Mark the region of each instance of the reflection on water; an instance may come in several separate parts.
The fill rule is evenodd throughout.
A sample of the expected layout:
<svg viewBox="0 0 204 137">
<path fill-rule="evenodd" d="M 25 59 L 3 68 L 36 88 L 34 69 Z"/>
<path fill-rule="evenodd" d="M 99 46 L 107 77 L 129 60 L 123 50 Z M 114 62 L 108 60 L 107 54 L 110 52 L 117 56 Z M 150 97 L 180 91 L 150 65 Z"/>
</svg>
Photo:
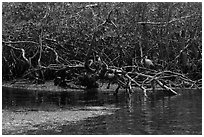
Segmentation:
<svg viewBox="0 0 204 137">
<path fill-rule="evenodd" d="M 89 94 L 86 92 L 54 92 L 32 91 L 25 91 L 18 89 L 3 89 L 3 109 L 9 109 L 13 111 L 28 109 L 38 111 L 38 110 L 51 111 L 56 111 L 60 108 L 68 109 L 78 107 L 82 107 L 87 108 L 87 106 L 98 108 L 100 106 L 106 106 L 108 105 L 114 108 L 120 108 L 112 115 L 105 115 L 93 118 L 89 118 L 71 125 L 64 125 L 61 132 L 57 134 L 125 134 L 125 135 L 132 134 L 202 134 L 202 98 L 201 91 L 193 90 L 187 90 L 181 91 L 180 95 L 168 97 L 152 97 L 148 99 L 143 98 L 143 96 L 137 93 L 133 93 L 131 100 L 127 100 L 124 92 L 120 92 L 117 98 L 111 94 L 107 93 L 103 93 L 97 92 L 93 94 Z M 48 134 L 46 131 L 39 131 L 40 134 Z M 50 133 L 50 130 L 49 134 L 55 134 L 57 133 Z"/>
</svg>

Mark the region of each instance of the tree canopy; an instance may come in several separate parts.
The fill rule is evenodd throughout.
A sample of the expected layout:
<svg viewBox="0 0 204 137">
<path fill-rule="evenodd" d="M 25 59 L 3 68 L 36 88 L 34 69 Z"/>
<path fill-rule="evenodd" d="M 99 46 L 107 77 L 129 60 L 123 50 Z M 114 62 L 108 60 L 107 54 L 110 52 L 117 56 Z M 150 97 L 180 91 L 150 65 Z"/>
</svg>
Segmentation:
<svg viewBox="0 0 204 137">
<path fill-rule="evenodd" d="M 140 61 L 144 56 L 148 56 L 161 70 L 170 70 L 185 74 L 192 79 L 201 79 L 202 73 L 202 2 L 150 2 L 146 3 L 142 2 L 41 2 L 3 2 L 2 7 L 2 49 L 3 79 L 7 79 L 20 77 L 30 68 L 23 65 L 31 60 L 30 64 L 33 68 L 42 67 L 47 67 L 52 64 L 64 64 L 69 65 L 83 62 L 88 58 L 93 58 L 98 55 L 110 66 L 114 66 L 118 67 L 130 65 L 140 65 Z M 37 61 L 33 59 L 38 55 Z M 21 64 L 20 69 L 18 64 Z"/>
</svg>

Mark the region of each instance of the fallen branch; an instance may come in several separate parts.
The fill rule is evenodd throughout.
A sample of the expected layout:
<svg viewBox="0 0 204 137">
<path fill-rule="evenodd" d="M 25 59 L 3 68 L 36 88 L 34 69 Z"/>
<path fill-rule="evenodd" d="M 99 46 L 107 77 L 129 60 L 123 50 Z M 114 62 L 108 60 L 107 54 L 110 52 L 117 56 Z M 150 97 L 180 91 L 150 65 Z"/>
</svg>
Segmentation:
<svg viewBox="0 0 204 137">
<path fill-rule="evenodd" d="M 10 44 L 9 42 L 7 46 L 13 49 L 18 50 L 22 52 L 22 56 L 24 60 L 28 63 L 29 63 L 28 57 L 27 59 L 25 55 L 25 50 L 21 48 L 18 48 L 11 46 L 11 42 Z"/>
<path fill-rule="evenodd" d="M 13 44 L 26 43 L 31 43 L 36 45 L 40 44 L 39 43 L 32 41 L 9 41 L 5 42 L 7 41 L 2 41 L 2 43 L 9 44 Z"/>
<path fill-rule="evenodd" d="M 127 74 L 125 74 L 125 78 L 126 77 L 131 81 L 133 82 L 139 87 L 143 90 L 145 98 L 146 96 L 147 98 L 146 90 L 147 92 L 146 88 L 145 88 L 133 79 Z"/>
<path fill-rule="evenodd" d="M 57 51 L 52 48 L 46 45 L 42 45 L 45 47 L 53 51 L 56 57 L 55 60 L 57 63 L 61 63 L 59 61 L 59 56 L 57 52 L 55 52 Z M 60 58 L 61 58 L 61 57 L 60 56 Z"/>
<path fill-rule="evenodd" d="M 177 92 L 173 90 L 173 89 L 168 87 L 160 82 L 159 80 L 155 79 L 156 82 L 162 87 L 168 91 L 169 91 L 175 95 L 177 95 Z"/>
</svg>

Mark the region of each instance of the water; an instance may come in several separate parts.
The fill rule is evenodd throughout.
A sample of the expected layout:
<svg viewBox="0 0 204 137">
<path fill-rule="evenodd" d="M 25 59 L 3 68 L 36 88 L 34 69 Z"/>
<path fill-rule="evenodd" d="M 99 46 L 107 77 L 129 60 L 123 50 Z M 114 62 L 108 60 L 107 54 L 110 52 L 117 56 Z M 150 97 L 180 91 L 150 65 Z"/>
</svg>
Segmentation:
<svg viewBox="0 0 204 137">
<path fill-rule="evenodd" d="M 202 95 L 201 90 L 179 90 L 180 95 L 166 97 L 156 96 L 146 99 L 141 94 L 135 93 L 132 95 L 131 100 L 128 100 L 125 92 L 120 92 L 117 98 L 110 93 L 104 92 L 105 93 L 99 92 L 91 95 L 84 92 L 54 92 L 32 91 L 26 91 L 18 89 L 3 89 L 3 110 L 16 111 L 22 111 L 26 109 L 32 111 L 57 111 L 60 109 L 84 108 L 90 107 L 96 109 L 106 108 L 114 110 L 114 113 L 110 115 L 103 115 L 95 117 L 91 117 L 71 124 L 60 126 L 60 132 L 39 130 L 34 132 L 27 132 L 27 134 L 100 134 L 106 135 L 109 134 L 113 135 L 117 134 L 126 135 L 130 134 L 139 135 L 147 135 L 152 134 L 167 135 L 171 134 L 182 135 L 202 134 Z"/>
</svg>

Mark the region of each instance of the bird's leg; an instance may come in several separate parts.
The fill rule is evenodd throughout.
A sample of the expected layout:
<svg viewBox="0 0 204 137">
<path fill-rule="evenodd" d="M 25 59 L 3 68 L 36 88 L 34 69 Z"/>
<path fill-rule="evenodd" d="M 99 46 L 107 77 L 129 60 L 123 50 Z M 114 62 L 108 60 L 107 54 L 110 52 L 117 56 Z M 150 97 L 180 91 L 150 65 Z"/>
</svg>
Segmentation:
<svg viewBox="0 0 204 137">
<path fill-rule="evenodd" d="M 122 85 L 118 84 L 118 86 L 115 91 L 114 95 L 117 95 L 120 87 Z"/>
<path fill-rule="evenodd" d="M 155 90 L 155 81 L 153 79 L 151 82 L 152 91 L 154 92 Z"/>
<path fill-rule="evenodd" d="M 111 89 L 110 88 L 111 81 L 110 80 L 107 86 L 107 89 Z"/>
</svg>

